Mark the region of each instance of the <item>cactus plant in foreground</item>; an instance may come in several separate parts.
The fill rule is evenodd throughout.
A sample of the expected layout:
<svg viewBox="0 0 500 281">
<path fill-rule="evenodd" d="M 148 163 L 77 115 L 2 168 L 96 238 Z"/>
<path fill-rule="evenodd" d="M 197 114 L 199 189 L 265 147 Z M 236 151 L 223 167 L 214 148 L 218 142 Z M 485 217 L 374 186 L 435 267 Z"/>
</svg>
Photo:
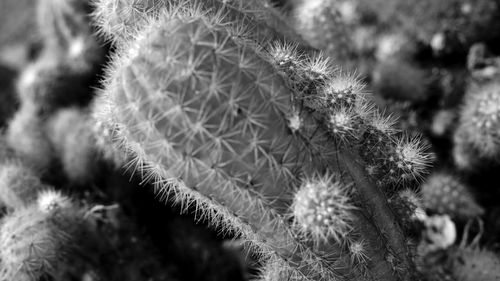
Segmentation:
<svg viewBox="0 0 500 281">
<path fill-rule="evenodd" d="M 379 172 L 389 176 L 388 180 L 395 188 L 418 176 L 428 164 L 429 156 L 424 153 L 417 138 L 402 137 L 396 138 L 389 121 L 376 112 L 364 99 L 360 83 L 354 77 L 338 73 L 322 56 L 302 53 L 290 43 L 267 44 L 273 37 L 252 36 L 251 16 L 220 2 L 216 9 L 208 9 L 202 5 L 183 3 L 160 11 L 153 17 L 146 18 L 131 41 L 123 42 L 109 69 L 105 88 L 94 103 L 94 114 L 97 121 L 112 130 L 115 145 L 127 154 L 130 160 L 127 167 L 155 185 L 160 197 L 179 203 L 185 211 L 192 207 L 197 215 L 227 232 L 246 238 L 264 258 L 281 265 L 277 276 L 289 276 L 285 280 L 409 280 L 416 275 L 407 243 L 382 190 L 371 182 L 362 165 L 363 160 L 357 154 L 362 143 L 366 157 Z M 343 171 L 338 182 L 327 176 Z M 355 188 L 348 184 L 353 179 Z"/>
</svg>

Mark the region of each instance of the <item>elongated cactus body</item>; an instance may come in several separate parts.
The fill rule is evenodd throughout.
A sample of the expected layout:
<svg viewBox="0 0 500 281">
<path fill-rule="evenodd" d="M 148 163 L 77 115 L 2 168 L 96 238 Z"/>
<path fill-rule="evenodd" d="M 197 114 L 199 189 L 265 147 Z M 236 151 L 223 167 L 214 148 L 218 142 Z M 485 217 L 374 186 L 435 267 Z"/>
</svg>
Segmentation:
<svg viewBox="0 0 500 281">
<path fill-rule="evenodd" d="M 313 57 L 297 53 L 293 46 L 281 43 L 270 46 L 262 36 L 253 37 L 242 12 L 226 17 L 220 16 L 235 12 L 233 8 L 206 10 L 184 4 L 176 8 L 165 9 L 155 17 L 148 19 L 133 41 L 124 43 L 110 68 L 105 91 L 101 92 L 94 109 L 96 120 L 112 131 L 118 148 L 128 153 L 130 170 L 138 172 L 144 180 L 153 182 L 161 197 L 169 197 L 186 209 L 193 205 L 197 215 L 226 231 L 245 237 L 266 256 L 283 264 L 280 274 L 301 280 L 393 280 L 413 277 L 412 265 L 405 240 L 381 190 L 371 184 L 361 166 L 362 160 L 344 148 L 363 141 L 367 127 L 383 130 L 380 134 L 386 136 L 391 123 L 375 113 L 362 97 L 360 84 L 350 76 L 337 75 L 331 65 L 320 56 Z M 382 170 L 387 165 L 406 176 L 414 175 L 426 165 L 427 156 L 421 153 L 417 142 L 403 138 L 399 143 L 388 135 L 386 147 L 395 147 L 379 154 L 392 153 L 399 157 L 379 165 Z M 342 168 L 347 169 L 356 183 L 357 193 L 343 188 L 334 197 L 337 184 L 322 185 L 330 192 L 318 190 L 293 195 L 298 188 L 332 173 Z M 328 227 L 332 221 L 341 228 L 310 236 L 312 228 L 303 226 L 321 221 L 307 219 L 309 211 L 325 213 Z M 372 216 L 376 227 L 368 222 L 367 216 Z M 295 197 L 295 212 L 289 211 Z"/>
<path fill-rule="evenodd" d="M 303 153 L 291 142 L 294 136 L 289 133 L 283 117 L 288 112 L 289 102 L 282 80 L 273 73 L 271 68 L 258 58 L 253 50 L 236 44 L 231 40 L 224 27 L 203 21 L 203 17 L 163 21 L 161 29 L 152 31 L 137 49 L 139 53 L 122 61 L 129 62 L 116 69 L 109 86 L 112 91 L 107 93 L 111 105 L 110 122 L 121 125 L 118 130 L 126 149 L 130 149 L 135 160 L 133 169 L 142 169 L 146 179 L 151 178 L 161 187 L 168 185 L 176 191 L 179 203 L 188 204 L 196 200 L 202 214 L 227 228 L 244 234 L 259 243 L 266 241 L 271 245 L 271 249 L 297 264 L 313 262 L 297 260 L 290 245 L 301 248 L 278 213 L 269 211 L 265 198 L 277 196 L 298 185 L 296 175 L 300 175 L 302 168 L 296 165 L 312 159 L 305 148 Z M 311 269 L 305 269 L 311 274 L 328 273 L 326 267 L 316 273 Z M 283 201 L 273 203 L 284 208 Z M 320 262 L 314 262 L 312 267 L 322 266 Z M 211 197 L 220 203 L 210 202 Z M 261 195 L 251 194 L 257 190 Z"/>
</svg>

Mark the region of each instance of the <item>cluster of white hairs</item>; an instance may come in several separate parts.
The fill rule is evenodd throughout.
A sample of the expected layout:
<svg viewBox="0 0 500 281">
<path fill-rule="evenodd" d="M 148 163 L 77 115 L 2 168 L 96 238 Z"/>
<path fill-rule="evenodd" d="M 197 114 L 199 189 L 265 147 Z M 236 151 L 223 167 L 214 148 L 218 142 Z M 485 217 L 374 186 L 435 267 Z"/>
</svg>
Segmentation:
<svg viewBox="0 0 500 281">
<path fill-rule="evenodd" d="M 394 126 L 396 120 L 391 116 L 386 116 L 373 105 L 364 91 L 364 85 L 356 74 L 345 73 L 333 66 L 329 58 L 320 53 L 313 55 L 301 52 L 296 44 L 290 43 L 276 42 L 266 52 L 275 68 L 289 78 L 295 91 L 295 96 L 297 107 L 314 112 L 318 120 L 324 125 L 341 147 L 357 148 L 366 163 L 367 171 L 376 179 L 380 186 L 397 185 L 409 185 L 422 179 L 430 165 L 433 157 L 428 151 L 428 145 L 417 135 L 408 135 L 397 130 Z"/>
</svg>

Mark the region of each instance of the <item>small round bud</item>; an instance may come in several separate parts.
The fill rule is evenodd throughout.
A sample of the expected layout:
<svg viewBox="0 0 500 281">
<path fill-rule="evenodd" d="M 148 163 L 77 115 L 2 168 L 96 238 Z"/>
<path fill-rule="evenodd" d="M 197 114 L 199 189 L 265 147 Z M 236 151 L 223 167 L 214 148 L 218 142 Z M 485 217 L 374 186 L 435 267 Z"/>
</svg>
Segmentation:
<svg viewBox="0 0 500 281">
<path fill-rule="evenodd" d="M 317 241 L 332 238 L 337 242 L 342 244 L 346 235 L 352 228 L 350 224 L 353 217 L 351 211 L 356 208 L 350 202 L 348 188 L 331 176 L 326 176 L 322 177 L 315 177 L 311 179 L 305 180 L 295 196 L 292 208 L 296 222 L 302 231 L 310 235 Z"/>
<path fill-rule="evenodd" d="M 369 259 L 369 257 L 367 253 L 367 245 L 365 241 L 363 240 L 357 240 L 359 241 L 354 241 L 350 243 L 349 248 L 351 259 L 354 263 L 361 264 L 365 264 Z"/>
<path fill-rule="evenodd" d="M 72 205 L 71 199 L 65 196 L 61 192 L 51 189 L 41 191 L 38 195 L 37 204 L 40 211 L 44 212 L 49 213 L 56 210 L 66 209 L 71 207 Z"/>
</svg>

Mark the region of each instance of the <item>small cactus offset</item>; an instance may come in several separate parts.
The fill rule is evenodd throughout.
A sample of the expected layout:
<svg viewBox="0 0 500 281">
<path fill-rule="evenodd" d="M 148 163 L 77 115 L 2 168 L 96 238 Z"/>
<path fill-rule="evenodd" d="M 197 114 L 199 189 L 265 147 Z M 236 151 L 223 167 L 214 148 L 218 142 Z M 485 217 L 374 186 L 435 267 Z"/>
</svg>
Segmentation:
<svg viewBox="0 0 500 281">
<path fill-rule="evenodd" d="M 327 176 L 324 178 L 312 178 L 311 180 L 304 182 L 294 196 L 294 200 L 291 207 L 294 217 L 299 229 L 303 230 L 306 235 L 311 235 L 313 241 L 327 241 L 333 238 L 337 243 L 342 244 L 345 237 L 351 230 L 351 220 L 353 216 L 351 212 L 354 207 L 350 202 L 349 191 L 349 187 L 345 187 L 339 182 Z"/>
<path fill-rule="evenodd" d="M 127 154 L 130 160 L 128 168 L 139 173 L 145 181 L 153 182 L 160 196 L 174 201 L 185 208 L 195 204 L 196 213 L 213 224 L 248 239 L 264 256 L 283 264 L 282 271 L 301 280 L 359 280 L 363 278 L 379 280 L 411 279 L 415 273 L 405 239 L 382 191 L 372 183 L 361 164 L 363 160 L 358 155 L 358 144 L 365 143 L 364 156 L 371 166 L 388 176 L 388 180 L 395 189 L 419 178 L 429 163 L 430 157 L 417 137 L 398 136 L 391 126 L 391 121 L 377 113 L 362 95 L 363 86 L 354 77 L 339 73 L 320 55 L 312 55 L 291 43 L 262 41 L 262 36 L 252 36 L 252 28 L 244 18 L 246 12 L 219 3 L 210 8 L 190 3 L 182 3 L 159 9 L 152 17 L 142 16 L 137 35 L 119 49 L 109 70 L 105 88 L 94 104 L 95 119 L 113 131 L 116 146 Z M 331 174 L 347 172 L 340 182 Z M 369 224 L 364 214 L 368 214 L 374 220 Z M 374 250 L 382 246 L 385 250 Z"/>
</svg>

